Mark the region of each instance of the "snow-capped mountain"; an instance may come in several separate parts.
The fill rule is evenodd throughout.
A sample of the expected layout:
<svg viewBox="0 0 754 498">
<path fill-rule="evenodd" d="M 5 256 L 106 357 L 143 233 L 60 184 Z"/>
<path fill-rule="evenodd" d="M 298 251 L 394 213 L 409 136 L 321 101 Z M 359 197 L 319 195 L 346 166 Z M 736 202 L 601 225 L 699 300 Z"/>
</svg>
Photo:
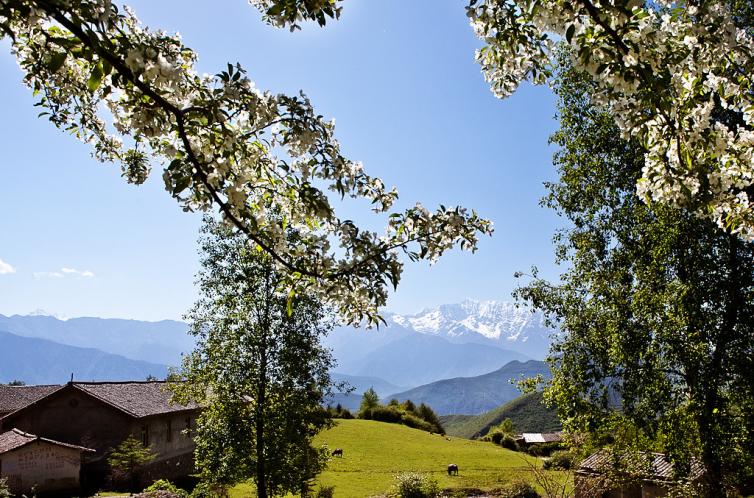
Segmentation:
<svg viewBox="0 0 754 498">
<path fill-rule="evenodd" d="M 386 320 L 402 328 L 425 334 L 440 336 L 455 342 L 476 342 L 485 344 L 494 343 L 498 346 L 525 354 L 530 357 L 540 359 L 545 356 L 549 347 L 551 330 L 545 326 L 543 316 L 524 307 L 517 307 L 514 303 L 501 301 L 479 301 L 468 299 L 460 303 L 442 305 L 436 308 L 425 309 L 413 315 L 387 314 Z"/>
</svg>

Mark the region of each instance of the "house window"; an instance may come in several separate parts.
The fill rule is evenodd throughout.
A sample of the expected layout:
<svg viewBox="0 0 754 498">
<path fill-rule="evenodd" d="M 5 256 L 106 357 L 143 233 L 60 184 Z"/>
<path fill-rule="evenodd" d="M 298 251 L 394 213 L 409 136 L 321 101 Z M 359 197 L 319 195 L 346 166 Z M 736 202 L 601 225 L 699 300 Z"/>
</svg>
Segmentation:
<svg viewBox="0 0 754 498">
<path fill-rule="evenodd" d="M 150 425 L 146 424 L 142 426 L 141 432 L 142 440 L 142 444 L 145 448 L 149 446 L 149 426 Z"/>
<path fill-rule="evenodd" d="M 172 440 L 172 422 L 171 420 L 167 420 L 166 425 L 166 438 L 167 442 L 171 442 Z"/>
</svg>

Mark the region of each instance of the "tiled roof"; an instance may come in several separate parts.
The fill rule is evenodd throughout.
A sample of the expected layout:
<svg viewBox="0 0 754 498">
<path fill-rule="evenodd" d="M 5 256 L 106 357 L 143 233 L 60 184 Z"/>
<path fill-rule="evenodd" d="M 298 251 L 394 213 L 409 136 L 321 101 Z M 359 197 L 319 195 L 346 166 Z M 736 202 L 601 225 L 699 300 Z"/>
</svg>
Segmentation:
<svg viewBox="0 0 754 498">
<path fill-rule="evenodd" d="M 57 385 L 16 386 L 0 385 L 0 413 L 5 412 L 12 412 L 36 401 L 62 387 L 63 386 Z"/>
<path fill-rule="evenodd" d="M 527 444 L 538 443 L 542 443 L 561 442 L 563 438 L 562 432 L 557 432 L 555 433 L 523 433 L 521 436 Z"/>
<path fill-rule="evenodd" d="M 197 409 L 198 405 L 192 403 L 186 406 L 177 404 L 170 404 L 171 394 L 166 387 L 167 382 L 153 381 L 145 382 L 77 382 L 71 383 L 74 387 L 119 409 L 134 417 L 138 418 L 167 413 Z"/>
<path fill-rule="evenodd" d="M 651 469 L 643 477 L 644 479 L 662 481 L 670 481 L 674 479 L 673 472 L 673 464 L 661 453 L 648 453 L 644 455 L 651 457 Z M 608 451 L 602 450 L 591 455 L 582 462 L 579 468 L 579 472 L 592 473 L 601 473 L 610 468 L 614 465 L 615 456 Z M 698 461 L 693 461 L 689 478 L 695 479 L 701 476 L 703 472 L 703 468 Z"/>
<path fill-rule="evenodd" d="M 87 448 L 81 446 L 73 445 L 41 437 L 31 434 L 23 432 L 17 429 L 13 429 L 4 433 L 0 434 L 0 454 L 2 454 L 19 448 L 36 441 L 40 441 L 55 445 L 76 449 L 89 452 L 95 452 L 95 450 Z"/>
</svg>

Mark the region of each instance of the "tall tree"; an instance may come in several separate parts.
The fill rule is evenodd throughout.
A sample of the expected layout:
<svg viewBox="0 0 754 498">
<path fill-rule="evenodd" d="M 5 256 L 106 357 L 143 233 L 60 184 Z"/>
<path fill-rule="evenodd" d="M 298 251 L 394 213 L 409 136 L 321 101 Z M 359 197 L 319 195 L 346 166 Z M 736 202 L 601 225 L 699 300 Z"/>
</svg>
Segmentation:
<svg viewBox="0 0 754 498">
<path fill-rule="evenodd" d="M 303 295 L 290 296 L 280 291 L 282 278 L 267 254 L 248 245 L 245 237 L 220 223 L 206 217 L 200 240 L 201 269 L 198 275 L 200 297 L 187 316 L 191 331 L 198 339 L 196 350 L 185 358 L 182 371 L 185 382 L 173 383 L 178 399 L 196 401 L 203 406 L 196 430 L 196 462 L 203 480 L 216 485 L 227 486 L 252 478 L 257 485 L 257 496 L 264 498 L 290 492 L 299 493 L 324 466 L 323 453 L 312 446 L 312 437 L 331 423 L 330 415 L 321 406 L 330 389 L 329 371 L 333 365 L 332 357 L 319 341 L 331 328 L 325 308 L 319 300 Z"/>
<path fill-rule="evenodd" d="M 544 203 L 569 220 L 569 227 L 556 234 L 557 258 L 568 267 L 557 284 L 536 278 L 517 293 L 545 312 L 559 326 L 562 334 L 554 345 L 549 359 L 554 375 L 544 394 L 556 404 L 566 429 L 573 433 L 589 434 L 592 444 L 640 455 L 642 450 L 664 451 L 675 464 L 679 476 L 688 475 L 696 458 L 705 468 L 705 496 L 721 496 L 751 485 L 754 457 L 754 376 L 754 246 L 717 227 L 712 221 L 656 204 L 646 205 L 635 196 L 635 186 L 644 166 L 643 150 L 636 142 L 623 140 L 613 114 L 595 106 L 594 95 L 600 88 L 570 63 L 570 57 L 564 51 L 556 84 L 560 129 L 551 139 L 560 147 L 554 158 L 559 170 L 559 181 L 550 185 Z"/>
</svg>

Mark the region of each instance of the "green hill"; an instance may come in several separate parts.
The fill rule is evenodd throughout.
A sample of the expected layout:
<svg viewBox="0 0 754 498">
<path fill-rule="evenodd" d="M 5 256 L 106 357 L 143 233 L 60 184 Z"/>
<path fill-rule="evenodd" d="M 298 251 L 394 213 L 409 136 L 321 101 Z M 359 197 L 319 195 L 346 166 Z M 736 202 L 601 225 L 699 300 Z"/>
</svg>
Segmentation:
<svg viewBox="0 0 754 498">
<path fill-rule="evenodd" d="M 537 392 L 523 395 L 496 408 L 477 416 L 460 415 L 444 416 L 439 417 L 447 433 L 456 437 L 471 438 L 483 436 L 488 432 L 490 428 L 498 424 L 504 419 L 510 418 L 513 422 L 517 432 L 549 432 L 560 430 L 561 426 L 554 409 L 550 409 L 543 405 L 541 393 Z"/>
<path fill-rule="evenodd" d="M 532 457 L 504 449 L 491 443 L 457 438 L 448 438 L 395 424 L 362 420 L 338 420 L 335 427 L 316 436 L 316 444 L 326 444 L 330 448 L 343 448 L 343 458 L 335 457 L 330 459 L 328 469 L 318 477 L 318 485 L 335 487 L 334 495 L 338 498 L 358 498 L 384 494 L 394 485 L 396 473 L 407 471 L 417 471 L 429 474 L 436 478 L 442 488 L 473 488 L 487 490 L 502 486 L 517 478 L 533 482 L 532 472 L 527 462 L 539 462 Z M 231 497 L 236 498 L 253 496 L 253 487 L 246 485 L 234 488 Z M 449 477 L 446 472 L 448 463 L 456 463 L 459 467 L 459 477 Z"/>
</svg>

